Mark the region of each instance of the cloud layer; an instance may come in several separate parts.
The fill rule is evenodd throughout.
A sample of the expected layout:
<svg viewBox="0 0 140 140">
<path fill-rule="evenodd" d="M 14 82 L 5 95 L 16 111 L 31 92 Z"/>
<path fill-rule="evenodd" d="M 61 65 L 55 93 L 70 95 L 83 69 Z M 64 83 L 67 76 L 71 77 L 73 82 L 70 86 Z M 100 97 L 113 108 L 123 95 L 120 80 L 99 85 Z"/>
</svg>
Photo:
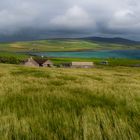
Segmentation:
<svg viewBox="0 0 140 140">
<path fill-rule="evenodd" d="M 94 0 L 53 0 L 5 0 L 0 2 L 0 35 L 9 35 L 21 33 L 30 32 L 35 31 L 33 32 L 49 36 L 59 37 L 60 36 L 90 36 L 90 35 L 97 36 L 95 35 L 102 36 L 119 36 L 137 39 L 140 40 L 139 34 L 140 34 L 140 0 L 104 0 L 100 1 Z"/>
</svg>

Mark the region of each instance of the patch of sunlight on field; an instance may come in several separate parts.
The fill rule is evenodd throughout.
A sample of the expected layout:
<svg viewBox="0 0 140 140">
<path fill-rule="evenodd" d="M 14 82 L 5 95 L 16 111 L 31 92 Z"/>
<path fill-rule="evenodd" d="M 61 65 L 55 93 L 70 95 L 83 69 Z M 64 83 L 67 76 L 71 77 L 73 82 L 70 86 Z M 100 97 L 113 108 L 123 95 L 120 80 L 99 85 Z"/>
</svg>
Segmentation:
<svg viewBox="0 0 140 140">
<path fill-rule="evenodd" d="M 22 67 L 22 66 L 0 64 L 0 140 L 19 140 L 26 139 L 31 140 L 35 139 L 40 140 L 44 139 L 53 140 L 109 140 L 122 139 L 127 140 L 129 139 L 136 140 L 140 139 L 140 91 L 140 68 L 113 67 L 88 69 L 79 69 L 33 68 Z"/>
<path fill-rule="evenodd" d="M 10 47 L 15 48 L 22 48 L 22 46 L 18 45 L 20 44 L 15 43 L 10 45 L 12 46 Z"/>
</svg>

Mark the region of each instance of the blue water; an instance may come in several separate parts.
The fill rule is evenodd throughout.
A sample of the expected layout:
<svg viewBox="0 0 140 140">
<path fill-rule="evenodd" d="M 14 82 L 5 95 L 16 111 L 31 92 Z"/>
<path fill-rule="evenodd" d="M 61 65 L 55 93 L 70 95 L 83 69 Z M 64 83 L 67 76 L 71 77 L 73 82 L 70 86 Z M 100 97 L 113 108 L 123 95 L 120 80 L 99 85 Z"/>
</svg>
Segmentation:
<svg viewBox="0 0 140 140">
<path fill-rule="evenodd" d="M 29 54 L 40 56 L 55 57 L 69 57 L 73 58 L 71 57 L 76 58 L 123 58 L 136 59 L 140 59 L 140 50 L 103 50 L 99 51 L 91 51 L 75 52 L 45 52 L 31 53 Z"/>
</svg>

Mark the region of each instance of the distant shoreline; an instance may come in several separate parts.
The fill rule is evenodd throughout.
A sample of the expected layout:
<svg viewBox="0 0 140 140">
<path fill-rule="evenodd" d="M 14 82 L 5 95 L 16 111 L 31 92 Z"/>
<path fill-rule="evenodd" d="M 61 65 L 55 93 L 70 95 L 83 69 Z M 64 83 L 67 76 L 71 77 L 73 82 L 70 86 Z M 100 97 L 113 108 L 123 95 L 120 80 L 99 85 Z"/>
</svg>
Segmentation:
<svg viewBox="0 0 140 140">
<path fill-rule="evenodd" d="M 105 58 L 103 59 L 110 58 L 120 58 L 124 59 L 122 58 L 131 59 L 140 59 L 140 50 L 135 50 L 137 49 L 132 50 L 132 49 L 130 50 L 98 50 L 94 51 L 96 50 L 88 51 L 79 51 L 69 52 L 71 51 L 63 52 L 65 51 L 59 52 L 47 52 L 49 51 L 45 52 L 20 52 L 18 53 L 24 54 L 36 56 L 53 57 L 59 58 L 57 57 L 64 58 L 102 58 L 100 59 Z"/>
</svg>

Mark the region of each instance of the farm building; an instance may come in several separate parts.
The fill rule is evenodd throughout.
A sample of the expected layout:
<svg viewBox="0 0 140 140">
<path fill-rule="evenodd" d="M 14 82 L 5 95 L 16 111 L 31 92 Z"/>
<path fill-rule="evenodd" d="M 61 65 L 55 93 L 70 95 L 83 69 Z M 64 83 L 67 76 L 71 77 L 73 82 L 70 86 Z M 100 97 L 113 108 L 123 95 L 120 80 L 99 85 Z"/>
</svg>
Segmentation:
<svg viewBox="0 0 140 140">
<path fill-rule="evenodd" d="M 22 63 L 23 65 L 33 67 L 39 67 L 39 64 L 31 57 L 29 58 Z"/>
<path fill-rule="evenodd" d="M 31 56 L 31 58 L 28 58 L 28 60 L 24 61 L 22 64 L 26 66 L 40 67 L 53 67 L 53 63 L 49 60 L 44 60 L 38 59 L 34 60 Z"/>
<path fill-rule="evenodd" d="M 92 62 L 72 62 L 71 65 L 72 68 L 93 68 L 94 67 L 94 63 Z"/>
<path fill-rule="evenodd" d="M 36 61 L 39 65 L 41 67 L 53 67 L 53 62 L 49 60 L 37 59 Z"/>
<path fill-rule="evenodd" d="M 44 67 L 53 67 L 53 62 L 49 60 L 45 61 L 42 65 Z"/>
<path fill-rule="evenodd" d="M 94 63 L 92 62 L 73 62 L 69 63 L 63 63 L 62 66 L 66 68 L 93 68 L 94 67 Z"/>
</svg>

